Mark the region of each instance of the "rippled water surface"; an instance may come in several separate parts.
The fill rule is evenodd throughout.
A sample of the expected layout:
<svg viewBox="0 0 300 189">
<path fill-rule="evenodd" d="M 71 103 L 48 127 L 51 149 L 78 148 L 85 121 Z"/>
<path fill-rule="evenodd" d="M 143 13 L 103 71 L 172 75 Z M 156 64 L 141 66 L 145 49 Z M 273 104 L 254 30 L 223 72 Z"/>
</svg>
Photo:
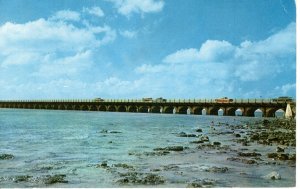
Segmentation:
<svg viewBox="0 0 300 189">
<path fill-rule="evenodd" d="M 122 162 L 134 167 L 136 172 L 152 172 L 166 179 L 164 183 L 152 187 L 187 187 L 189 182 L 199 179 L 210 179 L 215 181 L 214 187 L 279 187 L 284 186 L 289 187 L 295 185 L 295 166 L 291 166 L 284 162 L 275 164 L 258 164 L 251 165 L 228 161 L 227 158 L 233 156 L 235 152 L 221 152 L 212 150 L 208 151 L 196 149 L 197 145 L 189 143 L 194 139 L 183 137 L 176 137 L 179 132 L 194 133 L 197 128 L 202 128 L 202 134 L 209 136 L 211 141 L 218 141 L 235 149 L 246 148 L 232 142 L 232 134 L 217 135 L 210 128 L 211 121 L 222 124 L 217 128 L 217 132 L 227 132 L 223 124 L 238 124 L 259 118 L 229 117 L 157 114 L 98 112 L 66 111 L 28 110 L 0 109 L 0 154 L 12 154 L 15 158 L 6 160 L 0 160 L 0 187 L 128 187 L 119 183 L 119 172 L 126 171 L 121 168 L 115 168 L 111 170 L 101 168 L 100 164 L 106 161 L 109 167 Z M 148 156 L 142 154 L 146 152 L 153 152 L 154 147 L 185 146 L 186 150 L 161 156 Z M 66 183 L 56 183 L 49 186 L 42 181 L 45 176 L 59 174 L 66 175 Z M 263 153 L 274 151 L 275 146 L 267 146 L 251 145 L 248 149 Z M 282 180 L 273 180 L 265 179 L 261 177 L 273 171 L 280 172 Z M 215 173 L 203 171 L 213 166 L 229 168 L 226 173 Z M 16 182 L 16 176 L 30 176 L 29 180 Z M 132 187 L 144 187 L 139 185 L 128 185 Z"/>
</svg>

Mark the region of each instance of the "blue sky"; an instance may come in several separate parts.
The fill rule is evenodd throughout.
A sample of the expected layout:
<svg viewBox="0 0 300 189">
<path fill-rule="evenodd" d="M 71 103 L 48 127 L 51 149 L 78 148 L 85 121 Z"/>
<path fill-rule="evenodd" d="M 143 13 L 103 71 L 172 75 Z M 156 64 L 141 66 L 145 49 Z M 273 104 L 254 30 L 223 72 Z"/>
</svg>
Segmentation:
<svg viewBox="0 0 300 189">
<path fill-rule="evenodd" d="M 296 13 L 295 2 L 291 0 L 102 0 L 40 0 L 0 0 L 0 99 L 38 99 L 61 98 L 141 98 L 145 97 L 184 98 L 215 98 L 227 96 L 234 98 L 271 98 L 281 96 L 296 96 Z"/>
</svg>

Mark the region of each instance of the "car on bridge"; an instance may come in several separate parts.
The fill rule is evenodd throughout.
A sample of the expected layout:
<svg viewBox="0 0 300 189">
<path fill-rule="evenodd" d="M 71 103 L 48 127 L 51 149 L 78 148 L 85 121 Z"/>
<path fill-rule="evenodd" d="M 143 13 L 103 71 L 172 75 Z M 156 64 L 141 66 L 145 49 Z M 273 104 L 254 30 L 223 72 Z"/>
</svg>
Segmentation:
<svg viewBox="0 0 300 189">
<path fill-rule="evenodd" d="M 153 99 L 151 98 L 142 98 L 142 101 L 145 102 L 153 102 Z"/>
<path fill-rule="evenodd" d="M 106 101 L 104 99 L 100 98 L 95 98 L 94 101 L 97 102 L 101 102 Z"/>
<path fill-rule="evenodd" d="M 280 97 L 272 99 L 273 102 L 281 103 L 288 102 L 292 102 L 293 101 L 292 97 L 285 96 L 281 96 L 283 97 Z"/>
<path fill-rule="evenodd" d="M 156 97 L 155 102 L 166 102 L 167 100 L 161 97 L 159 98 L 157 98 Z"/>
<path fill-rule="evenodd" d="M 215 102 L 218 103 L 228 103 L 233 102 L 233 99 L 229 99 L 228 97 L 225 97 L 221 98 L 215 99 Z"/>
</svg>

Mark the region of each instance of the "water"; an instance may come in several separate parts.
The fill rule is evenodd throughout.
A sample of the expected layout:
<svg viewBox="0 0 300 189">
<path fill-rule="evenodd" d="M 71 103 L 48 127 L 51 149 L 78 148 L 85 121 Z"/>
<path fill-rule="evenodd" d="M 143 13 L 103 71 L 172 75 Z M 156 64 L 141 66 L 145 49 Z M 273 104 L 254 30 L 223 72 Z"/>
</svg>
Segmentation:
<svg viewBox="0 0 300 189">
<path fill-rule="evenodd" d="M 265 164 L 257 165 L 249 165 L 228 161 L 227 157 L 232 157 L 236 152 L 201 151 L 196 149 L 197 145 L 189 142 L 195 139 L 175 136 L 179 132 L 194 133 L 196 128 L 203 128 L 203 134 L 207 134 L 212 141 L 219 141 L 224 145 L 228 145 L 235 149 L 243 148 L 238 143 L 233 145 L 231 135 L 217 135 L 210 128 L 211 121 L 232 124 L 238 124 L 242 122 L 259 118 L 207 116 L 131 113 L 95 112 L 69 111 L 39 110 L 0 109 L 0 154 L 13 154 L 15 158 L 8 160 L 0 160 L 0 187 L 43 187 L 48 186 L 42 181 L 47 175 L 64 174 L 68 183 L 57 183 L 49 186 L 57 187 L 124 187 L 116 182 L 120 178 L 118 173 L 127 170 L 115 168 L 112 172 L 98 166 L 105 161 L 111 166 L 118 163 L 124 163 L 134 166 L 136 171 L 145 172 L 151 172 L 151 170 L 160 170 L 154 173 L 165 178 L 165 182 L 158 187 L 186 187 L 189 182 L 199 179 L 212 179 L 216 180 L 214 187 L 290 187 L 295 185 L 295 167 L 280 162 L 274 165 Z M 153 148 L 178 145 L 190 148 L 181 152 L 173 152 L 165 156 L 132 155 L 147 152 L 153 152 Z M 211 173 L 203 170 L 213 166 L 228 167 L 230 171 L 226 173 Z M 278 181 L 268 180 L 261 177 L 275 170 L 281 174 L 282 179 Z M 261 147 L 257 145 L 249 147 L 263 153 L 275 151 L 276 146 Z M 30 179 L 26 181 L 15 182 L 15 177 L 29 174 Z M 217 129 L 221 132 L 226 131 L 225 126 Z M 169 166 L 175 166 L 174 170 L 165 168 Z"/>
</svg>

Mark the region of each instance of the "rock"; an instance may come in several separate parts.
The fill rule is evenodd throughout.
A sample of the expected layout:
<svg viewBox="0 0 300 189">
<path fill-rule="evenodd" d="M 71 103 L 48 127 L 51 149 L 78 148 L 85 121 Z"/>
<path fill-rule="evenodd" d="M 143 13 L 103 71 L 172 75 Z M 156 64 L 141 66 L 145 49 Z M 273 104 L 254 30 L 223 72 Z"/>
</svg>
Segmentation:
<svg viewBox="0 0 300 189">
<path fill-rule="evenodd" d="M 120 163 L 112 165 L 115 167 L 120 167 L 126 169 L 134 169 L 134 167 L 130 165 L 128 165 L 124 163 Z"/>
<path fill-rule="evenodd" d="M 156 151 L 183 151 L 184 147 L 182 146 L 168 146 L 170 147 L 160 148 L 156 148 L 152 150 Z"/>
<path fill-rule="evenodd" d="M 224 173 L 228 171 L 228 168 L 226 167 L 214 167 L 216 166 L 212 167 L 204 170 L 207 172 L 222 173 Z"/>
<path fill-rule="evenodd" d="M 261 154 L 260 153 L 252 152 L 245 153 L 243 152 L 239 152 L 238 154 L 239 156 L 248 157 L 252 157 L 261 156 Z"/>
<path fill-rule="evenodd" d="M 264 119 L 262 123 L 263 123 L 264 126 L 268 125 L 270 122 L 269 120 Z"/>
<path fill-rule="evenodd" d="M 222 144 L 219 142 L 213 142 L 213 145 L 218 146 Z"/>
<path fill-rule="evenodd" d="M 200 128 L 195 130 L 197 131 L 195 132 L 202 132 L 202 129 Z"/>
<path fill-rule="evenodd" d="M 263 178 L 275 180 L 280 180 L 281 178 L 281 176 L 278 172 L 274 171 L 270 173 L 269 174 L 264 176 Z"/>
<path fill-rule="evenodd" d="M 32 176 L 26 175 L 19 175 L 21 176 L 17 176 L 13 179 L 15 183 L 16 182 L 25 182 L 29 181 L 30 178 L 32 178 Z"/>
<path fill-rule="evenodd" d="M 200 180 L 202 179 L 198 179 L 193 181 L 189 183 L 188 183 L 187 187 L 190 188 L 202 188 L 213 187 L 215 185 L 216 181 L 211 179 L 206 179 Z"/>
<path fill-rule="evenodd" d="M 284 152 L 284 148 L 278 147 L 277 146 L 276 152 Z"/>
<path fill-rule="evenodd" d="M 200 143 L 204 143 L 204 141 L 200 140 L 195 140 L 197 141 L 192 141 L 189 143 L 196 143 L 196 144 Z"/>
<path fill-rule="evenodd" d="M 200 140 L 204 142 L 205 142 L 209 141 L 209 137 L 205 135 L 206 136 L 201 136 Z"/>
<path fill-rule="evenodd" d="M 177 136 L 180 137 L 197 137 L 197 135 L 193 134 L 188 134 L 184 132 L 179 133 Z"/>
<path fill-rule="evenodd" d="M 278 156 L 278 154 L 276 153 L 268 153 L 267 156 L 268 158 L 272 158 L 276 159 Z"/>
<path fill-rule="evenodd" d="M 126 184 L 130 183 L 135 184 L 154 185 L 156 185 L 164 183 L 165 181 L 163 177 L 152 173 L 146 173 L 148 174 L 134 172 L 130 172 L 126 173 L 120 174 L 121 177 L 125 177 L 116 181 L 121 184 Z"/>
<path fill-rule="evenodd" d="M 0 160 L 7 160 L 12 159 L 15 157 L 11 154 L 1 154 L 0 156 Z"/>
<path fill-rule="evenodd" d="M 296 161 L 296 154 L 293 154 L 289 156 L 289 160 Z"/>
<path fill-rule="evenodd" d="M 241 137 L 241 135 L 240 134 L 236 134 L 235 137 Z"/>
<path fill-rule="evenodd" d="M 279 160 L 288 160 L 289 159 L 289 155 L 287 154 L 279 154 L 278 157 Z"/>
<path fill-rule="evenodd" d="M 108 168 L 109 167 L 107 163 L 107 161 L 103 161 L 101 164 L 97 164 L 97 166 L 95 167 L 100 168 Z"/>
<path fill-rule="evenodd" d="M 45 184 L 49 184 L 62 183 L 68 183 L 67 179 L 66 181 L 65 179 L 66 175 L 64 174 L 57 174 L 55 175 L 47 175 L 47 176 L 44 181 Z"/>
<path fill-rule="evenodd" d="M 100 133 L 108 133 L 108 130 L 102 129 L 104 130 L 100 131 Z"/>
<path fill-rule="evenodd" d="M 254 160 L 242 159 L 242 163 L 249 164 L 253 164 L 258 163 Z"/>
<path fill-rule="evenodd" d="M 110 131 L 110 133 L 114 134 L 119 133 L 123 133 L 119 131 Z"/>
</svg>

